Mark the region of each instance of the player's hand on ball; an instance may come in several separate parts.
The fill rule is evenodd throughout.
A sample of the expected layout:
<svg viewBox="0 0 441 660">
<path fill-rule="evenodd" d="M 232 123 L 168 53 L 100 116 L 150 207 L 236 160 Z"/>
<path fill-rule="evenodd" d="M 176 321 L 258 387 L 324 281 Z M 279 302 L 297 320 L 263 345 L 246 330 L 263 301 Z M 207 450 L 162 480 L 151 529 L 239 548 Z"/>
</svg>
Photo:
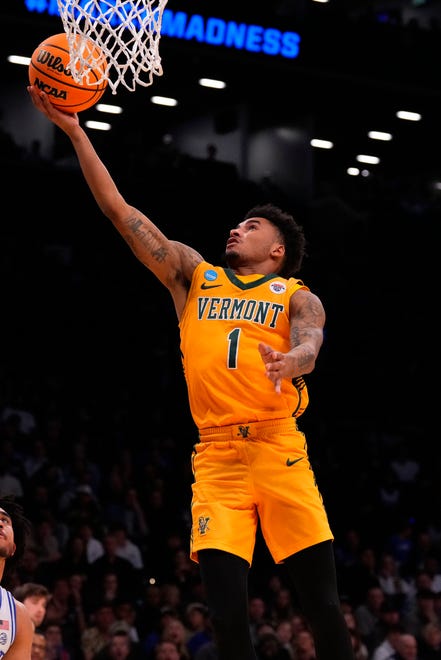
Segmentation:
<svg viewBox="0 0 441 660">
<path fill-rule="evenodd" d="M 48 96 L 42 91 L 37 89 L 35 86 L 29 85 L 27 88 L 29 94 L 35 107 L 44 114 L 54 123 L 63 130 L 68 130 L 69 126 L 75 126 L 79 124 L 79 119 L 77 114 L 68 113 L 57 109 L 49 100 Z"/>
</svg>

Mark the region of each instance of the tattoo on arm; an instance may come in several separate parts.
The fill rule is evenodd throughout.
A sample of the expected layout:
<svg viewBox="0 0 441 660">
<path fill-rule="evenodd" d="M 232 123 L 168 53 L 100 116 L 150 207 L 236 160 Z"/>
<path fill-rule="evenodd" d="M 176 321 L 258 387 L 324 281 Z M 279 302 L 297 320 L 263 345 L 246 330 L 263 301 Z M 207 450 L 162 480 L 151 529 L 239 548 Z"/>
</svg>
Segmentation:
<svg viewBox="0 0 441 660">
<path fill-rule="evenodd" d="M 301 369 L 311 364 L 311 361 L 314 361 L 316 358 L 316 354 L 312 349 L 310 344 L 303 344 L 300 350 L 295 351 L 295 359 L 299 368 Z M 292 347 L 297 347 L 300 345 L 300 341 L 297 341 L 297 343 L 292 343 Z M 291 335 L 291 340 L 293 340 L 293 332 Z"/>
<path fill-rule="evenodd" d="M 290 342 L 292 347 L 298 349 L 295 352 L 296 361 L 300 369 L 310 366 L 315 362 L 323 340 L 324 310 L 319 300 L 314 296 L 307 295 L 302 297 L 301 303 L 297 306 L 290 332 Z"/>
<path fill-rule="evenodd" d="M 124 238 L 134 252 L 139 244 L 144 248 L 147 249 L 150 254 L 156 261 L 162 263 L 167 259 L 168 252 L 161 239 L 161 237 L 155 229 L 147 228 L 139 217 L 135 216 L 129 217 L 126 223 L 129 233 L 124 234 Z"/>
</svg>

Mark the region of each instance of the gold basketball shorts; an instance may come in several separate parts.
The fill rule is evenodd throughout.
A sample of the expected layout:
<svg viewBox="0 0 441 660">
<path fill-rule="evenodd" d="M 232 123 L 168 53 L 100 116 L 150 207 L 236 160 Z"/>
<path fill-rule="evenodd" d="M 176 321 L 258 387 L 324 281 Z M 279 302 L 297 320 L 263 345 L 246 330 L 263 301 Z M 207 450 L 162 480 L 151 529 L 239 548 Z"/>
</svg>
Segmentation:
<svg viewBox="0 0 441 660">
<path fill-rule="evenodd" d="M 276 420 L 201 430 L 192 455 L 192 466 L 194 481 L 192 487 L 192 527 L 190 545 L 190 556 L 196 563 L 198 551 L 204 549 L 218 549 L 243 557 L 251 566 L 259 519 L 263 536 L 275 563 L 282 563 L 288 556 L 314 544 L 333 538 L 327 515 L 308 456 L 305 435 L 298 429 L 294 418 Z"/>
</svg>

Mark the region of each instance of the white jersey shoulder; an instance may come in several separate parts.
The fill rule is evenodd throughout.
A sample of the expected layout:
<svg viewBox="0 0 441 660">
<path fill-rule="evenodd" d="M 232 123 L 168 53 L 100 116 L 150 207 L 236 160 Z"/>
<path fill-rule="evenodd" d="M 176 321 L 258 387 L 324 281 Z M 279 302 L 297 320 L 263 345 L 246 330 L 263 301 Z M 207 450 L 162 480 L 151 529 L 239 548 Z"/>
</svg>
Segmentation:
<svg viewBox="0 0 441 660">
<path fill-rule="evenodd" d="M 16 633 L 16 610 L 15 601 L 11 593 L 3 587 L 0 587 L 0 658 L 2 658 L 7 652 L 14 641 Z"/>
</svg>

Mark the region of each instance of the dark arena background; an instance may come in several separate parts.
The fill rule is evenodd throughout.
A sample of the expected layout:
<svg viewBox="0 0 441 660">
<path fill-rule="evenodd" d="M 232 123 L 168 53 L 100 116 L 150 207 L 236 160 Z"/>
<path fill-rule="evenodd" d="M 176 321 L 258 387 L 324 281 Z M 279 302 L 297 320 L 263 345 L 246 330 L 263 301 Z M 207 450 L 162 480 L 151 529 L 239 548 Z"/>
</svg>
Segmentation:
<svg viewBox="0 0 441 660">
<path fill-rule="evenodd" d="M 122 113 L 109 115 L 94 107 L 80 114 L 81 122 L 109 122 L 109 130 L 86 128 L 126 199 L 151 217 L 168 236 L 192 245 L 209 260 L 219 261 L 230 229 L 253 204 L 271 201 L 289 210 L 305 228 L 309 252 L 300 276 L 324 302 L 327 315 L 325 342 L 314 373 L 307 377 L 311 402 L 301 421 L 335 535 L 342 594 L 356 600 L 345 554 L 352 532 L 360 538 L 354 559 L 358 566 L 363 548 L 371 548 L 379 560 L 384 552 L 396 553 L 403 575 L 411 584 L 424 564 L 423 539 L 431 544 L 426 554 L 441 557 L 440 457 L 437 410 L 439 403 L 438 271 L 441 188 L 441 3 L 436 1 L 313 0 L 233 3 L 169 0 L 169 21 L 181 11 L 188 24 L 196 14 L 203 28 L 194 36 L 170 31 L 160 39 L 163 74 L 148 87 L 105 93 L 100 102 L 120 106 Z M 5 487 L 4 475 L 13 473 L 23 488 L 20 496 L 39 531 L 42 520 L 49 520 L 62 556 L 67 557 L 73 503 L 78 487 L 90 486 L 96 506 L 95 532 L 100 537 L 127 509 L 130 490 L 135 490 L 144 510 L 148 531 L 138 531 L 135 540 L 143 552 L 141 603 L 150 582 L 179 584 L 184 602 L 203 598 L 193 566 L 179 573 L 176 544 L 187 552 L 191 478 L 190 455 L 196 435 L 188 410 L 179 353 L 177 324 L 170 295 L 140 263 L 98 209 L 82 177 L 67 138 L 34 109 L 27 93 L 27 66 L 10 62 L 10 55 L 28 57 L 45 37 L 62 31 L 61 19 L 49 10 L 55 3 L 0 0 L 1 176 L 4 209 L 0 232 L 2 304 L 0 375 L 0 491 Z M 230 23 L 261 27 L 272 46 L 250 49 L 210 41 L 209 23 L 214 17 L 220 26 Z M 259 540 L 251 576 L 252 593 L 268 595 L 268 583 L 275 570 Z M 283 55 L 283 34 L 300 36 L 296 57 Z M 54 588 L 52 565 L 32 576 Z M 223 90 L 200 86 L 200 77 L 225 81 Z M 174 108 L 152 103 L 155 95 L 177 99 Z M 391 139 L 372 139 L 370 131 L 388 133 Z M 403 119 L 399 111 L 418 114 L 418 121 Z M 375 163 L 356 159 L 360 155 L 379 158 Z M 323 148 L 315 140 L 326 140 L 333 148 Z M 409 554 L 399 558 L 398 546 Z"/>
</svg>

